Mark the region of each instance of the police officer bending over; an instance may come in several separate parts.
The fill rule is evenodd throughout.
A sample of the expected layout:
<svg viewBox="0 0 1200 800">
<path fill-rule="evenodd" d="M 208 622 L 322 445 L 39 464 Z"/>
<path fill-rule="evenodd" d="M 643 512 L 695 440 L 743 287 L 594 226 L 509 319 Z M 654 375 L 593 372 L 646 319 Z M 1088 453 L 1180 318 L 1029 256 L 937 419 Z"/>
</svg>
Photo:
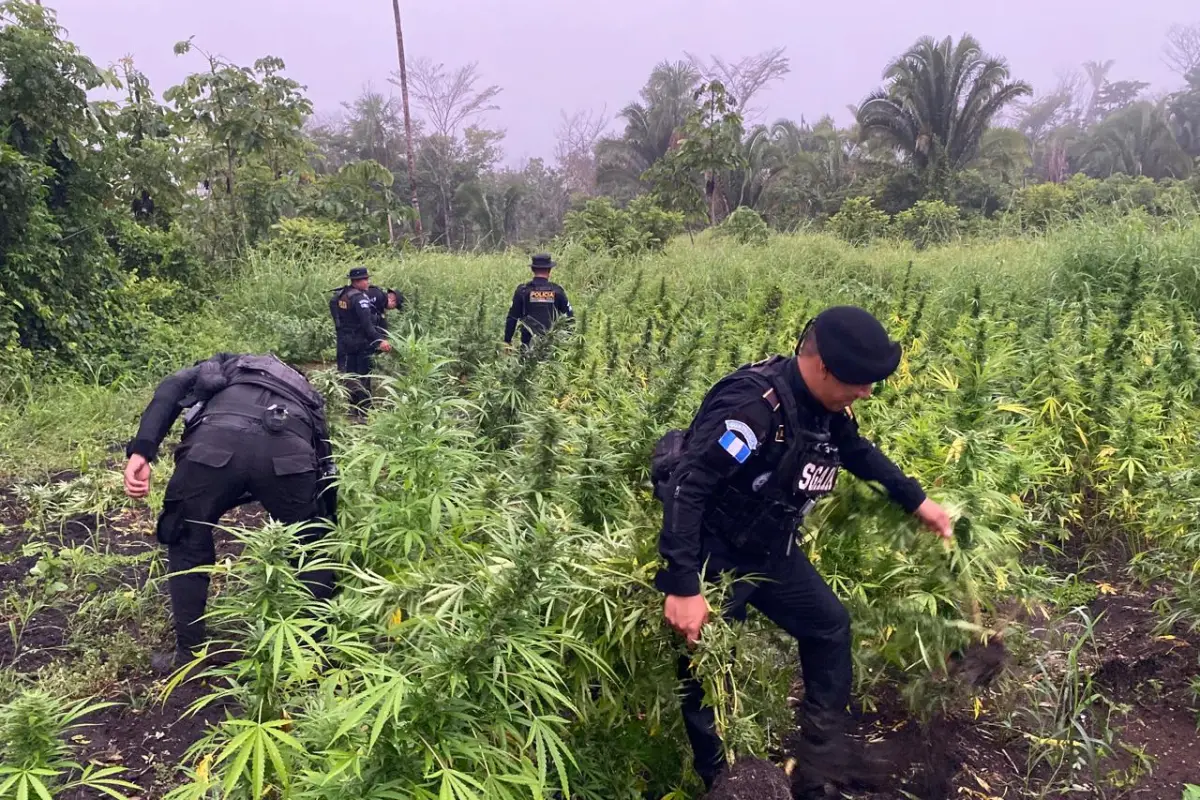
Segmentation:
<svg viewBox="0 0 1200 800">
<path fill-rule="evenodd" d="M 519 322 L 525 323 L 521 332 L 522 344 L 528 347 L 534 334 L 541 334 L 548 330 L 560 314 L 573 319 L 573 311 L 563 287 L 549 281 L 550 271 L 556 264 L 547 253 L 532 256 L 531 267 L 534 279 L 516 288 L 506 322 L 504 342 L 510 344 Z"/>
<path fill-rule="evenodd" d="M 300 538 L 306 542 L 320 538 L 326 528 L 316 520 L 336 518 L 336 495 L 330 483 L 333 467 L 322 398 L 301 375 L 272 356 L 220 354 L 172 374 L 159 385 L 141 419 L 137 434 L 127 447 L 128 460 L 124 473 L 125 492 L 131 497 L 142 498 L 149 493 L 152 462 L 175 419 L 187 408 L 183 438 L 175 453 L 176 469 L 166 488 L 163 509 L 157 524 L 157 539 L 168 548 L 169 570 L 177 573 L 216 563 L 212 528 L 226 511 L 251 500 L 259 500 L 272 517 L 285 524 L 311 522 Z M 207 638 L 203 621 L 209 585 L 208 574 L 170 574 L 168 582 L 176 635 L 175 654 L 156 654 L 152 665 L 159 671 L 186 663 Z M 304 574 L 305 582 L 318 600 L 332 596 L 333 571 L 317 570 Z"/>
<path fill-rule="evenodd" d="M 755 583 L 738 582 L 725 616 L 743 621 L 748 603 L 797 639 L 804 681 L 803 735 L 811 756 L 815 785 L 842 779 L 858 762 L 845 735 L 852 681 L 850 615 L 794 542 L 797 526 L 818 499 L 832 491 L 842 465 L 857 477 L 881 483 L 894 501 L 944 538 L 952 534 L 947 513 L 859 432 L 848 408 L 896 369 L 902 352 L 877 320 L 862 308 L 845 306 L 826 309 L 805 329 L 795 357 L 779 356 L 738 369 L 711 388 L 686 432 L 671 431 L 657 444 L 651 474 L 665 512 L 658 547 L 667 564 L 656 576 L 656 586 L 666 594 L 664 613 L 669 624 L 694 644 L 709 614 L 699 580 L 707 560 L 707 580 L 726 571 L 765 578 Z M 687 656 L 678 662 L 678 675 L 684 683 L 683 714 L 698 773 L 709 787 L 726 764 L 712 709 L 702 707 L 703 687 L 690 674 Z"/>
<path fill-rule="evenodd" d="M 373 322 L 380 335 L 385 339 L 391 334 L 387 322 L 387 311 L 395 309 L 403 310 L 405 300 L 403 294 L 396 289 L 387 289 L 373 285 L 367 290 L 373 306 Z"/>
<path fill-rule="evenodd" d="M 370 406 L 371 382 L 367 377 L 373 370 L 372 357 L 376 350 L 388 352 L 392 349 L 384 333 L 375 326 L 375 308 L 368 291 L 370 287 L 369 274 L 366 268 L 359 267 L 349 270 L 348 277 L 351 283 L 340 288 L 330 301 L 330 309 L 334 322 L 337 339 L 337 364 L 340 372 L 354 376 L 349 382 L 350 400 L 353 408 L 361 414 Z"/>
</svg>

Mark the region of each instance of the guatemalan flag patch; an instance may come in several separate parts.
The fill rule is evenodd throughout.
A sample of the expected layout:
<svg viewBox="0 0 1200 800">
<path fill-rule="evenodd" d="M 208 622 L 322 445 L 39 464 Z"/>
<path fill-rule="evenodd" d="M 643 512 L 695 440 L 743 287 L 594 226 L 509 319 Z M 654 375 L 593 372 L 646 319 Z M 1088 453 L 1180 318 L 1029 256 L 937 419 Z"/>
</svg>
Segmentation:
<svg viewBox="0 0 1200 800">
<path fill-rule="evenodd" d="M 719 444 L 727 452 L 740 464 L 745 462 L 751 454 L 751 447 L 746 443 L 732 431 L 726 431 L 719 440 Z"/>
</svg>

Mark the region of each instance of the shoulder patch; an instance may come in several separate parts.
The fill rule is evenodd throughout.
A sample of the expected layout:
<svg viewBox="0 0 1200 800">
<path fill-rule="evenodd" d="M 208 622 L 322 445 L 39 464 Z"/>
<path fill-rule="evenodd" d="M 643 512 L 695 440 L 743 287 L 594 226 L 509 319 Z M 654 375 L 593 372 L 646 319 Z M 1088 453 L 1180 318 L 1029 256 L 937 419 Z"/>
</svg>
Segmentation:
<svg viewBox="0 0 1200 800">
<path fill-rule="evenodd" d="M 781 405 L 775 389 L 771 388 L 762 394 L 763 398 L 771 408 L 773 412 L 778 411 Z"/>
<path fill-rule="evenodd" d="M 726 430 L 740 434 L 751 450 L 757 450 L 759 446 L 759 441 L 751 428 L 746 424 L 738 420 L 730 420 L 726 419 L 725 424 Z"/>
<path fill-rule="evenodd" d="M 732 431 L 726 431 L 724 435 L 719 439 L 719 443 L 724 450 L 736 461 L 740 464 L 745 462 L 749 457 L 751 453 L 749 446 Z"/>
</svg>

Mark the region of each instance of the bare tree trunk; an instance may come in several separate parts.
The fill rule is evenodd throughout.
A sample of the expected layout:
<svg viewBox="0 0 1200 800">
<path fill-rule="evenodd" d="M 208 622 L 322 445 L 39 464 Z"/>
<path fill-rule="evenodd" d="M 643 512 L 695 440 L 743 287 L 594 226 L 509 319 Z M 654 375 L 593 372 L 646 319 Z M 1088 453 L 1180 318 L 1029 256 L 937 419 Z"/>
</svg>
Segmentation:
<svg viewBox="0 0 1200 800">
<path fill-rule="evenodd" d="M 417 245 L 423 245 L 423 233 L 419 202 L 415 177 L 415 164 L 412 123 L 410 113 L 406 60 L 405 56 L 399 4 L 399 0 L 392 0 L 395 20 L 403 109 L 406 133 L 407 155 L 407 169 L 411 192 L 411 204 L 414 214 L 414 232 Z"/>
</svg>

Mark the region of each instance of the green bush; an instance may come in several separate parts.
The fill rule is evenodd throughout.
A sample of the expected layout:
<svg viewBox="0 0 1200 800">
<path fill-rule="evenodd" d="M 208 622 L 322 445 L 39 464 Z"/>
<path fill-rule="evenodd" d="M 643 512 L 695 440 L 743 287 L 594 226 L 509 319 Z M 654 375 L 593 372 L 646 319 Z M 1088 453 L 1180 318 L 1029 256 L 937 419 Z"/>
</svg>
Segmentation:
<svg viewBox="0 0 1200 800">
<path fill-rule="evenodd" d="M 340 223 L 306 217 L 282 218 L 271 227 L 271 233 L 266 242 L 258 246 L 260 253 L 266 257 L 296 260 L 327 260 L 346 261 L 361 258 L 362 250 L 347 240 L 347 227 Z"/>
<path fill-rule="evenodd" d="M 681 234 L 684 229 L 684 214 L 677 212 L 668 211 L 656 204 L 649 196 L 642 196 L 631 201 L 627 209 L 633 229 L 641 240 L 643 251 L 654 252 L 662 251 L 672 237 Z"/>
<path fill-rule="evenodd" d="M 830 232 L 854 245 L 862 245 L 885 235 L 888 229 L 889 219 L 886 213 L 874 207 L 870 198 L 864 197 L 849 198 L 841 208 L 827 223 Z"/>
<path fill-rule="evenodd" d="M 743 206 L 734 210 L 726 220 L 717 228 L 717 235 L 735 238 L 740 244 L 765 245 L 768 241 L 770 233 L 768 226 L 761 216 L 753 209 L 747 206 Z"/>
<path fill-rule="evenodd" d="M 1044 230 L 1061 224 L 1071 218 L 1077 216 L 1081 209 L 1079 196 L 1072 188 L 1062 184 L 1044 183 L 1023 188 L 1014 193 L 1009 212 L 1010 216 L 1022 229 Z"/>
<path fill-rule="evenodd" d="M 934 244 L 943 244 L 958 236 L 961 226 L 960 211 L 956 206 L 950 205 L 941 200 L 923 200 L 918 202 L 911 208 L 896 215 L 893 220 L 893 229 L 899 237 L 911 240 L 919 249 Z"/>
<path fill-rule="evenodd" d="M 208 285 L 212 277 L 194 243 L 178 225 L 168 230 L 144 226 L 127 217 L 117 217 L 113 221 L 108 240 L 123 270 L 143 278 L 157 278 L 173 281 L 189 287 L 202 288 Z"/>
<path fill-rule="evenodd" d="M 631 202 L 627 210 L 618 209 L 609 198 L 598 198 L 588 201 L 582 209 L 568 213 L 564 220 L 563 238 L 591 253 L 604 253 L 619 256 L 631 256 L 663 250 L 670 238 L 683 231 L 683 214 L 664 210 L 647 197 L 639 197 Z"/>
</svg>

